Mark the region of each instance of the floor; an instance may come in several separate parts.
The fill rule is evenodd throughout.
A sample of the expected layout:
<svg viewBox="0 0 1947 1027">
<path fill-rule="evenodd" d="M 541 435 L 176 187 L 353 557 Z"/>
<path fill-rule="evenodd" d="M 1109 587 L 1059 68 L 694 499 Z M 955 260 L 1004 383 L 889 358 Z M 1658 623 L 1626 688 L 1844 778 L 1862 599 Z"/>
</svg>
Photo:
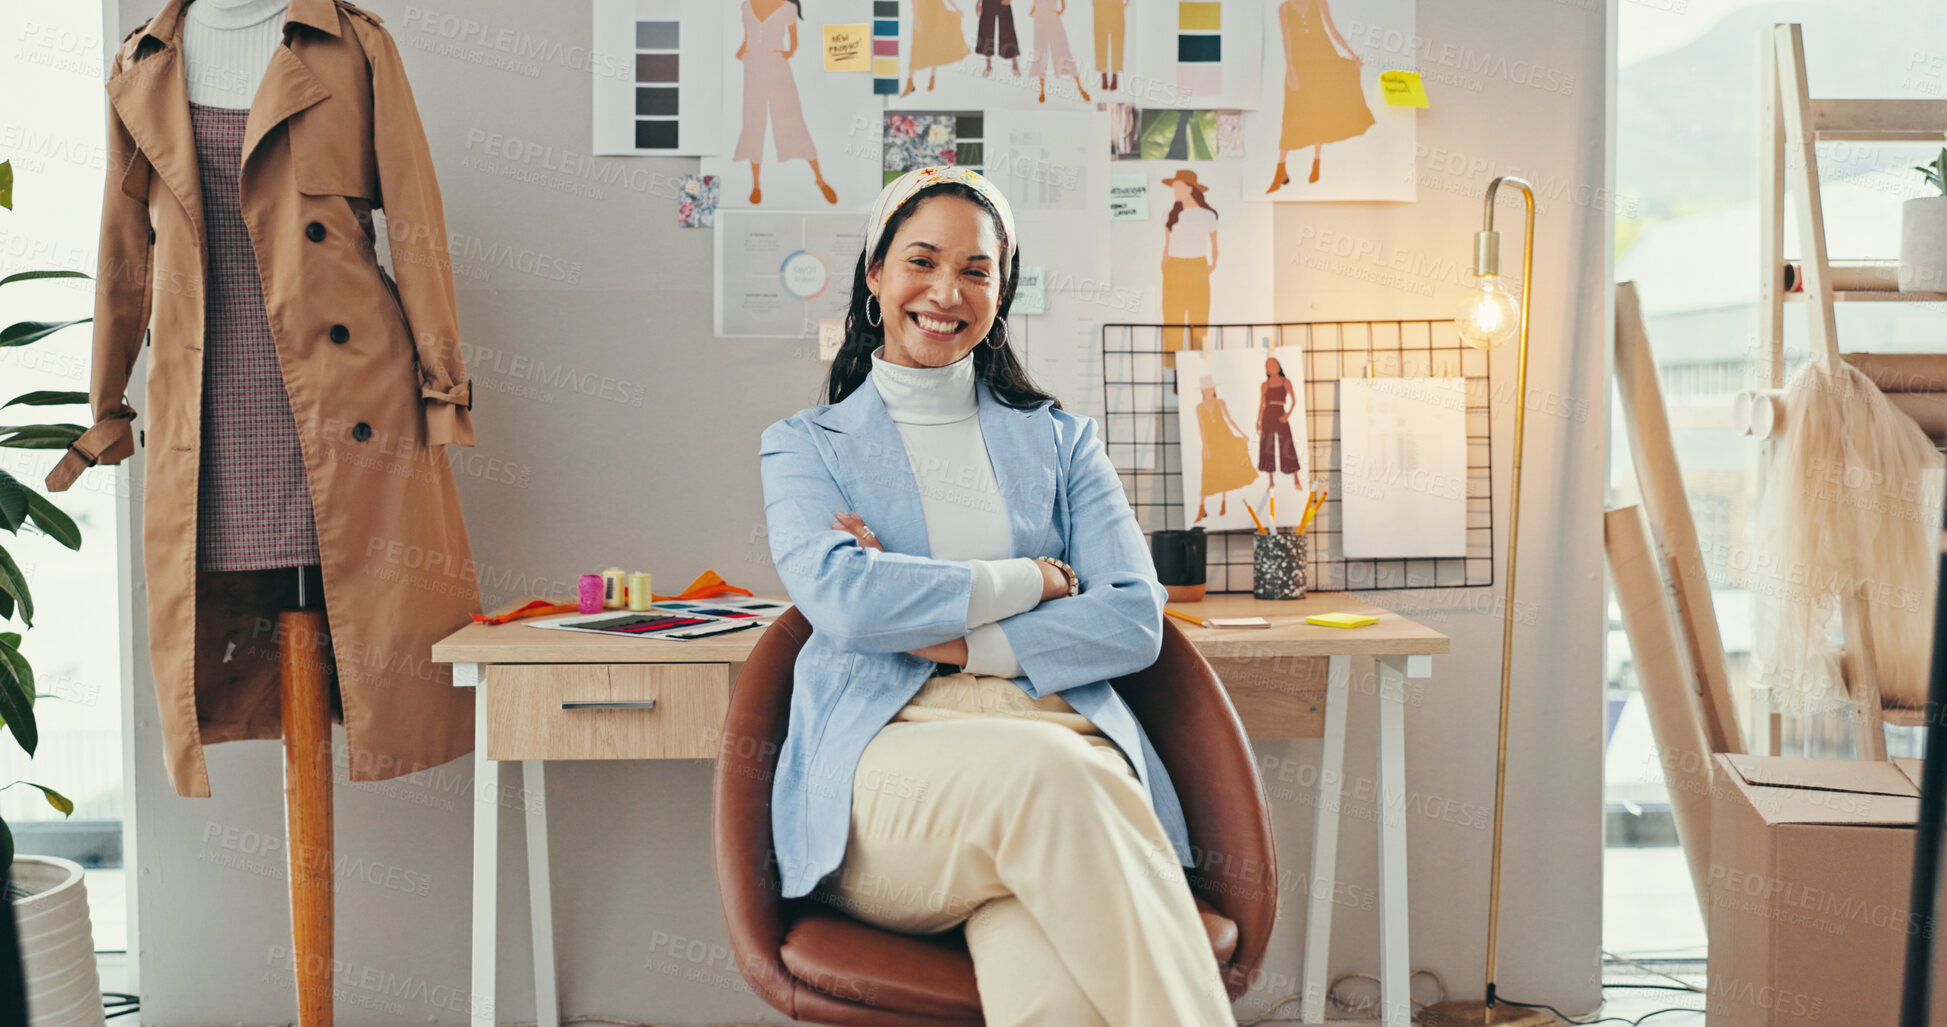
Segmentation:
<svg viewBox="0 0 1947 1027">
<path fill-rule="evenodd" d="M 1646 1027 L 1703 1027 L 1704 931 L 1689 884 L 1681 849 L 1671 848 L 1610 848 L 1605 852 L 1603 948 L 1610 957 L 1604 983 L 1634 985 L 1606 990 L 1602 1010 L 1575 1018 L 1579 1022 L 1594 1022 L 1599 1017 L 1620 1017 L 1603 1023 L 1628 1023 L 1651 1014 Z M 121 870 L 93 869 L 87 876 L 90 904 L 104 991 L 128 992 L 125 919 L 124 880 Z M 1262 1024 L 1298 1023 L 1295 1003 Z M 1376 1019 L 1331 1019 L 1335 1027 L 1379 1027 Z M 139 1027 L 139 1013 L 109 1021 L 115 1027 Z M 1614 960 L 1616 956 L 1626 957 L 1667 976 Z M 1686 984 L 1697 991 L 1677 990 Z"/>
</svg>

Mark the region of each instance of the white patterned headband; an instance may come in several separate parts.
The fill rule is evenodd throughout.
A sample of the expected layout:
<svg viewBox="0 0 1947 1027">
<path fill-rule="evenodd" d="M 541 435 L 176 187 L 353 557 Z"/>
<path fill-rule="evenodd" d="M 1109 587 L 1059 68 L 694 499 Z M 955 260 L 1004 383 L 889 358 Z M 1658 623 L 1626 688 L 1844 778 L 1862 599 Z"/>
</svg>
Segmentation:
<svg viewBox="0 0 1947 1027">
<path fill-rule="evenodd" d="M 868 261 L 877 250 L 886 225 L 903 206 L 926 188 L 945 183 L 960 183 L 972 189 L 991 204 L 1001 223 L 1000 258 L 1001 275 L 1005 276 L 1015 237 L 1015 227 L 1010 204 L 991 182 L 973 170 L 957 166 L 934 166 L 909 171 L 886 185 L 877 198 L 868 221 L 865 248 Z"/>
</svg>

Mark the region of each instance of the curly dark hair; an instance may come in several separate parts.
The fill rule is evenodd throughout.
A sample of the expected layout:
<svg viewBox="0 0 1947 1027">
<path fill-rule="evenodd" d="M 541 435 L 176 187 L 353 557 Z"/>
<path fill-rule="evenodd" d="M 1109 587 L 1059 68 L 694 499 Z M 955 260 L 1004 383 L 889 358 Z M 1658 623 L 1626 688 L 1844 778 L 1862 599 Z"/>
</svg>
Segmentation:
<svg viewBox="0 0 1947 1027">
<path fill-rule="evenodd" d="M 874 326 L 866 319 L 866 299 L 871 296 L 867 281 L 867 271 L 882 264 L 899 226 L 925 202 L 937 196 L 958 196 L 977 203 L 993 220 L 997 236 L 1001 234 L 1000 216 L 986 198 L 966 184 L 950 182 L 926 187 L 904 204 L 888 223 L 872 253 L 861 252 L 855 270 L 843 342 L 832 364 L 827 384 L 827 403 L 839 403 L 862 384 L 871 371 L 870 354 L 884 342 L 883 326 Z M 994 326 L 972 352 L 976 377 L 989 385 L 1003 404 L 1022 410 L 1046 402 L 1060 409 L 1060 401 L 1036 386 L 1016 356 L 1009 342 L 997 348 L 989 343 L 997 331 L 1005 338 L 1004 324 L 1019 280 L 1020 260 L 1018 244 L 1013 249 L 1001 288 Z"/>
</svg>

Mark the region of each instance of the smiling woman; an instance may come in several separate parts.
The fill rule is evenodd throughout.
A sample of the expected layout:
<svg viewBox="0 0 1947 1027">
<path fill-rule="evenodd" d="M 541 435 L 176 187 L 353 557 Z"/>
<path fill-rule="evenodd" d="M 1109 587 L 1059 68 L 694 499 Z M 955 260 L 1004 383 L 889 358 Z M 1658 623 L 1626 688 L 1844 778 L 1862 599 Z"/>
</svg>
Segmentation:
<svg viewBox="0 0 1947 1027">
<path fill-rule="evenodd" d="M 883 929 L 931 935 L 963 923 L 986 1023 L 1230 1025 L 1229 1000 L 1182 868 L 1192 862 L 1182 804 L 1142 725 L 1109 681 L 1150 666 L 1161 648 L 1163 595 L 1143 537 L 1090 418 L 1073 416 L 1031 382 L 1009 345 L 1005 319 L 1019 274 L 1018 244 L 1007 200 L 976 172 L 940 166 L 910 172 L 885 187 L 871 216 L 855 276 L 847 334 L 828 381 L 829 402 L 771 425 L 760 448 L 768 532 L 777 574 L 814 630 L 796 660 L 789 723 L 772 788 L 772 835 L 785 898 L 809 895 Z"/>
</svg>

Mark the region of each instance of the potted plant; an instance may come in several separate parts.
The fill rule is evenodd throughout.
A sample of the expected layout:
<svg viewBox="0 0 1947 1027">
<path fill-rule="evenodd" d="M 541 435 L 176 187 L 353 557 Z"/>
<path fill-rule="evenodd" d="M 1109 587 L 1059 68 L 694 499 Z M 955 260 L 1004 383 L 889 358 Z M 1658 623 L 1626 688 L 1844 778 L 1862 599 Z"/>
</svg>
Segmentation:
<svg viewBox="0 0 1947 1027">
<path fill-rule="evenodd" d="M 70 861 L 50 857 L 16 856 L 11 829 L 0 818 L 0 866 L 8 867 L 8 890 L 19 931 L 23 974 L 26 981 L 30 1022 L 105 1023 L 81 866 Z M 31 757 L 39 744 L 33 703 L 37 697 L 32 666 L 21 650 L 21 631 L 0 630 L 0 716 L 13 740 Z M 0 468 L 0 529 L 16 535 L 29 525 L 69 549 L 79 550 L 82 539 L 75 521 L 34 489 Z M 0 544 L 0 627 L 17 619 L 22 629 L 33 627 L 34 606 L 28 580 L 4 544 Z M 0 424 L 0 448 L 64 450 L 84 430 L 77 424 Z M 0 329 L 0 348 L 29 345 L 89 319 L 60 322 L 22 321 Z M 12 397 L 1 408 L 87 404 L 86 393 L 39 391 Z M 74 271 L 24 271 L 0 278 L 0 287 L 22 280 L 89 277 Z M 0 788 L 23 784 L 40 790 L 50 804 L 65 815 L 73 813 L 73 803 L 51 787 L 17 780 Z M 0 206 L 12 210 L 12 170 L 10 162 L 0 162 Z"/>
<path fill-rule="evenodd" d="M 1901 292 L 1947 292 L 1947 147 L 1943 147 L 1935 161 L 1928 165 L 1915 166 L 1939 195 L 1921 196 L 1905 200 L 1902 209 L 1902 227 L 1898 287 Z"/>
</svg>

